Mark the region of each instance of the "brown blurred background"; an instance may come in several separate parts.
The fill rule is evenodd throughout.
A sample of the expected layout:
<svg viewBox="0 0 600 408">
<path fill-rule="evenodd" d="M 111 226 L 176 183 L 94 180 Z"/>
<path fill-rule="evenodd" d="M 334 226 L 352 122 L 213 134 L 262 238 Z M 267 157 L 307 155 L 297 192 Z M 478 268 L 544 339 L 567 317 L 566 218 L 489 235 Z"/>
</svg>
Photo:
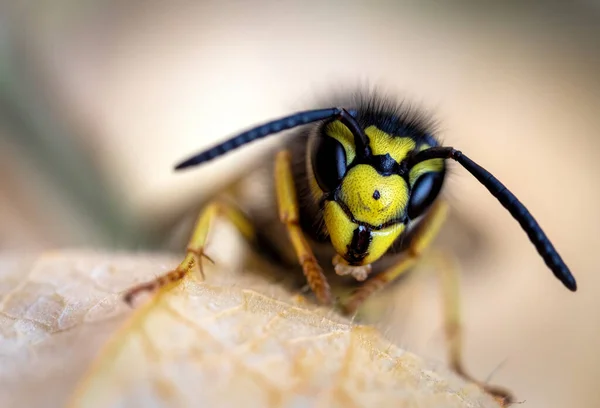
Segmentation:
<svg viewBox="0 0 600 408">
<path fill-rule="evenodd" d="M 467 367 L 481 379 L 495 371 L 492 382 L 510 387 L 530 407 L 592 407 L 600 405 L 600 391 L 596 384 L 600 371 L 600 285 L 599 262 L 600 142 L 600 7 L 590 2 L 530 5 L 461 2 L 450 5 L 429 2 L 255 1 L 183 2 L 60 0 L 52 2 L 14 2 L 0 8 L 0 250 L 14 252 L 70 247 L 129 249 L 166 249 L 166 236 L 186 209 L 196 206 L 258 159 L 270 142 L 258 144 L 195 171 L 177 174 L 172 171 L 173 163 L 247 126 L 299 109 L 310 108 L 313 99 L 328 90 L 367 82 L 390 90 L 434 111 L 441 122 L 440 135 L 445 142 L 458 147 L 492 171 L 523 200 L 545 229 L 578 278 L 579 291 L 572 295 L 553 278 L 518 226 L 475 180 L 460 168 L 454 170 L 447 188 L 453 211 L 482 237 L 482 249 L 463 263 L 463 302 Z M 399 289 L 382 325 L 387 334 L 408 349 L 439 360 L 444 359 L 438 289 L 429 275 L 422 275 L 418 295 Z"/>
</svg>

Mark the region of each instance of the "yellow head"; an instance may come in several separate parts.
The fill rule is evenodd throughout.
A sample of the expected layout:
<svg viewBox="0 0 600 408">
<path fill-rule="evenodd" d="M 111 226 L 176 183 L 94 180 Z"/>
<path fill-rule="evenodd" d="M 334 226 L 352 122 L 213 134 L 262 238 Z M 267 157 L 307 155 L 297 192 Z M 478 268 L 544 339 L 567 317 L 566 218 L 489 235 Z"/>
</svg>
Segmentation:
<svg viewBox="0 0 600 408">
<path fill-rule="evenodd" d="M 362 129 L 366 139 L 366 153 L 362 146 L 358 146 L 354 134 L 342 122 L 335 120 L 324 125 L 309 141 L 308 171 L 313 198 L 322 203 L 325 225 L 331 241 L 337 253 L 350 265 L 364 265 L 371 264 L 385 254 L 406 229 L 408 223 L 422 214 L 438 195 L 443 183 L 445 167 L 443 159 L 434 159 L 421 162 L 409 169 L 402 162 L 407 156 L 437 144 L 433 138 L 406 128 L 406 134 L 402 134 L 385 123 L 368 123 Z"/>
</svg>

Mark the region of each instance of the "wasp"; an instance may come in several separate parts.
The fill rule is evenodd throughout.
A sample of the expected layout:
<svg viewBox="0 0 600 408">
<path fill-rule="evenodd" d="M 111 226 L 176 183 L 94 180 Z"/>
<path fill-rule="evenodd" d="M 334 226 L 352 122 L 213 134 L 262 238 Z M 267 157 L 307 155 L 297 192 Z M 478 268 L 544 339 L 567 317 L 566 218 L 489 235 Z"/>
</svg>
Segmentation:
<svg viewBox="0 0 600 408">
<path fill-rule="evenodd" d="M 124 298 L 129 304 L 138 292 L 153 290 L 181 279 L 196 265 L 201 267 L 202 257 L 208 258 L 204 251 L 211 222 L 219 216 L 228 219 L 250 243 L 262 251 L 278 257 L 284 247 L 291 248 L 297 265 L 301 268 L 306 282 L 320 304 L 327 305 L 334 303 L 328 276 L 342 276 L 360 283 L 349 297 L 338 305 L 343 313 L 353 314 L 366 299 L 413 268 L 441 229 L 448 212 L 448 204 L 439 197 L 447 175 L 447 160 L 455 161 L 476 178 L 510 213 L 521 226 L 550 270 L 571 291 L 577 290 L 576 280 L 544 232 L 526 207 L 493 175 L 454 147 L 442 146 L 424 115 L 407 109 L 404 104 L 373 92 L 368 94 L 355 94 L 327 107 L 295 113 L 249 129 L 178 164 L 175 168 L 179 170 L 206 163 L 247 144 L 287 130 L 292 130 L 276 155 L 271 173 L 274 177 L 274 198 L 279 211 L 270 213 L 277 226 L 285 230 L 284 239 L 278 234 L 268 234 L 275 224 L 266 224 L 229 201 L 213 200 L 201 211 L 188 244 L 185 258 L 175 270 L 130 290 Z M 504 404 L 510 404 L 515 400 L 507 390 L 477 381 L 465 372 L 460 356 L 459 312 L 449 312 L 445 318 L 451 367 L 460 375 L 478 384 Z M 455 311 L 458 297 L 447 284 L 449 292 L 447 308 Z"/>
</svg>

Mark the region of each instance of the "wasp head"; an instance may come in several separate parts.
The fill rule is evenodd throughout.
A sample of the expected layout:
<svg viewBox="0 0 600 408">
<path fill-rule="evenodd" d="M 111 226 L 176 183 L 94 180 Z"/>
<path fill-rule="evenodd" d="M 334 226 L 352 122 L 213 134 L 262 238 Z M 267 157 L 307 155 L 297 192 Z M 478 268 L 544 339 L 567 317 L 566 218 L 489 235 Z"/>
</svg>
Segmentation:
<svg viewBox="0 0 600 408">
<path fill-rule="evenodd" d="M 437 197 L 443 184 L 445 168 L 443 159 L 434 159 L 421 162 L 411 167 L 407 166 L 405 158 L 431 146 L 431 140 L 425 141 L 413 136 L 401 136 L 384 132 L 374 124 L 360 129 L 349 127 L 337 119 L 325 124 L 309 141 L 309 154 L 308 163 L 312 195 L 322 202 L 325 225 L 333 246 L 338 254 L 349 265 L 368 265 L 379 259 L 406 230 L 408 223 L 422 215 Z"/>
</svg>

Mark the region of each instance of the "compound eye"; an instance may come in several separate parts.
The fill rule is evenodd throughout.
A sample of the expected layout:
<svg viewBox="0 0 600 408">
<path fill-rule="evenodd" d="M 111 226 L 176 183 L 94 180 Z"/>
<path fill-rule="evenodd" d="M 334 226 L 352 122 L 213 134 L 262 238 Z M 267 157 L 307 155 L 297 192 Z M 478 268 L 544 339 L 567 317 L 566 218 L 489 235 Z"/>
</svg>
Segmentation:
<svg viewBox="0 0 600 408">
<path fill-rule="evenodd" d="M 313 170 L 317 183 L 324 192 L 329 192 L 333 190 L 338 186 L 346 171 L 346 153 L 341 143 L 332 137 L 322 136 L 317 138 L 312 147 L 311 159 Z"/>
<path fill-rule="evenodd" d="M 419 177 L 412 188 L 411 194 L 408 206 L 408 216 L 410 219 L 414 219 L 420 216 L 433 202 L 440 192 L 444 178 L 444 172 L 430 172 Z"/>
</svg>

